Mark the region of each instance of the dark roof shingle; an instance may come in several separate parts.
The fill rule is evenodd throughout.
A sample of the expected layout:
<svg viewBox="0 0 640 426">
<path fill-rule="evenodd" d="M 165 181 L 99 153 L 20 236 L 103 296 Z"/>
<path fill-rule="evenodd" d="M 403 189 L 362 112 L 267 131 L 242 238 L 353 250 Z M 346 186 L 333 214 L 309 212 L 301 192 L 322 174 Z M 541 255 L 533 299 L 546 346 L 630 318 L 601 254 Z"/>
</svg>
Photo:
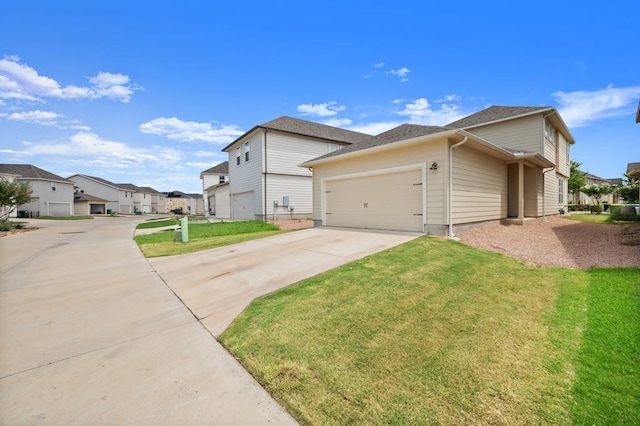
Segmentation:
<svg viewBox="0 0 640 426">
<path fill-rule="evenodd" d="M 342 143 L 349 144 L 356 143 L 371 137 L 371 135 L 304 120 L 299 119 L 287 116 L 283 116 L 256 126 L 244 134 L 222 149 L 223 152 L 255 130 L 259 128 L 284 132 L 304 136 Z"/>
<path fill-rule="evenodd" d="M 215 174 L 213 173 L 222 174 L 228 174 L 229 172 L 229 166 L 228 161 L 225 161 L 210 168 L 202 172 L 203 173 L 208 173 Z"/>
<path fill-rule="evenodd" d="M 446 127 L 455 128 L 466 128 L 486 123 L 503 120 L 514 117 L 552 109 L 553 107 L 544 106 L 540 107 L 514 106 L 492 106 L 478 112 L 446 125 Z"/>
<path fill-rule="evenodd" d="M 17 175 L 19 179 L 34 179 L 56 181 L 64 182 L 73 184 L 73 182 L 67 179 L 32 165 L 26 164 L 0 164 L 0 172 Z"/>
</svg>

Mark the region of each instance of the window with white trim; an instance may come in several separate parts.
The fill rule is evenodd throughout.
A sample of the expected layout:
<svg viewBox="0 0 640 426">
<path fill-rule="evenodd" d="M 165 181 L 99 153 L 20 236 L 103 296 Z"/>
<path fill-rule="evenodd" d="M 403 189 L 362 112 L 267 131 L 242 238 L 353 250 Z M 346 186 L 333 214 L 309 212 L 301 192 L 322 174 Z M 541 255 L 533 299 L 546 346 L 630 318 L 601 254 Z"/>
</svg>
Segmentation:
<svg viewBox="0 0 640 426">
<path fill-rule="evenodd" d="M 250 141 L 246 141 L 244 144 L 244 150 L 245 162 L 248 162 L 250 159 Z"/>
<path fill-rule="evenodd" d="M 55 182 L 51 182 L 51 191 L 56 191 L 57 187 L 56 188 L 56 184 Z"/>
<path fill-rule="evenodd" d="M 554 147 L 556 146 L 557 138 L 557 131 L 553 126 L 549 120 L 545 120 L 545 137 Z"/>
<path fill-rule="evenodd" d="M 564 179 L 560 178 L 559 178 L 558 182 L 559 190 L 559 196 L 558 203 L 560 204 L 564 204 Z"/>
<path fill-rule="evenodd" d="M 241 149 L 239 146 L 236 150 L 236 165 L 240 165 L 241 153 Z"/>
<path fill-rule="evenodd" d="M 219 184 L 220 184 L 224 183 L 226 178 L 225 177 L 224 175 L 220 175 L 219 178 Z"/>
</svg>

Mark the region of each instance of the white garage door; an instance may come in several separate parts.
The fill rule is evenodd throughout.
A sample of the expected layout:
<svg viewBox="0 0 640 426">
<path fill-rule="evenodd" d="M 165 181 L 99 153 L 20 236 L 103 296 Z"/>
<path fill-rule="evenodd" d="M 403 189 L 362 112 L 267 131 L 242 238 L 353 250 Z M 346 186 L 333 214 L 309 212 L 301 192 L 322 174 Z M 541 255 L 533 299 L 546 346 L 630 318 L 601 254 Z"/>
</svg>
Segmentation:
<svg viewBox="0 0 640 426">
<path fill-rule="evenodd" d="M 65 203 L 49 202 L 49 215 L 57 217 L 67 217 L 71 215 L 70 210 L 70 203 Z"/>
<path fill-rule="evenodd" d="M 250 192 L 241 193 L 232 195 L 232 210 L 233 220 L 255 220 L 255 215 L 254 192 L 250 190 Z"/>
<path fill-rule="evenodd" d="M 325 225 L 332 226 L 411 231 L 422 231 L 422 199 L 423 195 L 422 182 L 422 170 L 414 170 L 369 176 L 334 180 L 325 182 Z"/>
</svg>

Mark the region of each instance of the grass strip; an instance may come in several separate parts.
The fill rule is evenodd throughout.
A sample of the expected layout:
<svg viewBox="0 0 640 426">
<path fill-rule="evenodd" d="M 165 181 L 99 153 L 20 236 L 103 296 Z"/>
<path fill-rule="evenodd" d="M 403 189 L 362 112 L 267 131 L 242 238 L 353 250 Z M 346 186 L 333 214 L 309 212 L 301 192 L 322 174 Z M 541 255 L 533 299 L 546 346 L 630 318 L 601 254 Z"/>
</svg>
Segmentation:
<svg viewBox="0 0 640 426">
<path fill-rule="evenodd" d="M 157 257 L 191 253 L 273 235 L 284 232 L 274 225 L 260 221 L 246 221 L 242 222 L 233 222 L 197 224 L 189 224 L 189 243 L 174 242 L 175 234 L 173 230 L 137 236 L 134 238 L 143 254 L 147 257 Z"/>
<path fill-rule="evenodd" d="M 179 222 L 175 219 L 164 219 L 160 220 L 156 219 L 151 219 L 141 223 L 136 226 L 136 229 L 149 229 L 177 225 Z"/>
</svg>

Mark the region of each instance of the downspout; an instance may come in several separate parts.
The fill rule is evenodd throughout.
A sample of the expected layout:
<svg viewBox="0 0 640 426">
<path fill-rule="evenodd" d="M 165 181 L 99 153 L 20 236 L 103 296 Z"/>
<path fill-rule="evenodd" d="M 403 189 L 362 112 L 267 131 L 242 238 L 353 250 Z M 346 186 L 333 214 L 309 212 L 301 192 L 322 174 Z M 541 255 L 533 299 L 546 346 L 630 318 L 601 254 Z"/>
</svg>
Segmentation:
<svg viewBox="0 0 640 426">
<path fill-rule="evenodd" d="M 545 190 L 546 184 L 546 179 L 545 174 L 548 172 L 555 170 L 555 166 L 554 166 L 547 170 L 543 170 L 543 221 L 546 221 L 546 211 L 545 207 L 546 195 L 546 188 Z"/>
<path fill-rule="evenodd" d="M 463 140 L 449 147 L 449 194 L 448 199 L 449 203 L 448 216 L 448 222 L 449 232 L 448 239 L 457 239 L 453 232 L 452 216 L 453 202 L 453 149 L 466 143 L 469 137 L 465 136 Z"/>
<path fill-rule="evenodd" d="M 267 147 L 267 137 L 268 129 L 265 129 L 264 138 L 264 196 L 263 194 L 264 202 L 264 214 L 263 219 L 266 223 L 267 219 L 267 174 L 268 170 Z"/>
</svg>

